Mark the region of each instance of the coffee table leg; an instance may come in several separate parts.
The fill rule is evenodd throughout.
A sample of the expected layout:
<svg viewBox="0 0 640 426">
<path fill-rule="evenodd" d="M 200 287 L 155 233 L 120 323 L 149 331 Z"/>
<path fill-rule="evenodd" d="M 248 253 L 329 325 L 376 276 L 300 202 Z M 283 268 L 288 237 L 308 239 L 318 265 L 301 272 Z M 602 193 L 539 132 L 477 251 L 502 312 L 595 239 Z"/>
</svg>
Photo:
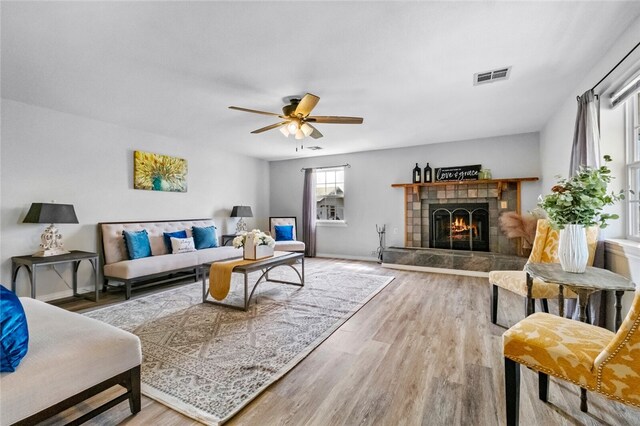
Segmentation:
<svg viewBox="0 0 640 426">
<path fill-rule="evenodd" d="M 246 271 L 244 274 L 244 310 L 246 311 L 248 308 L 248 274 Z"/>
<path fill-rule="evenodd" d="M 559 285 L 559 295 L 558 299 L 559 307 L 559 315 L 560 317 L 564 317 L 564 289 L 563 285 Z"/>
</svg>

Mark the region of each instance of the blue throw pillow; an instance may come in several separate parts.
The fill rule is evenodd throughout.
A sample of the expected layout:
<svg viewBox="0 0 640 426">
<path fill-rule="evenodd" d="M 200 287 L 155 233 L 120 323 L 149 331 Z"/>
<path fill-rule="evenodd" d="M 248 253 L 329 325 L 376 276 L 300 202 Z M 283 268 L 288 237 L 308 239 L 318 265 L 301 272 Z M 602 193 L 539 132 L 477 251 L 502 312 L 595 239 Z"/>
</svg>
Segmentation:
<svg viewBox="0 0 640 426">
<path fill-rule="evenodd" d="M 278 241 L 292 241 L 294 240 L 293 235 L 293 225 L 277 225 L 273 228 L 275 228 L 275 240 Z"/>
<path fill-rule="evenodd" d="M 192 227 L 192 232 L 196 249 L 199 250 L 209 248 L 217 247 L 216 229 L 215 226 L 201 227 L 197 227 Z"/>
<path fill-rule="evenodd" d="M 143 229 L 140 231 L 123 231 L 123 234 L 130 260 L 139 258 L 150 257 L 152 253 L 147 231 Z"/>
<path fill-rule="evenodd" d="M 1 328 L 0 335 L 0 372 L 13 372 L 27 352 L 29 339 L 27 321 L 24 310 L 17 296 L 12 292 L 0 285 L 0 324 Z"/>
<path fill-rule="evenodd" d="M 182 231 L 177 231 L 169 233 L 165 232 L 163 233 L 165 245 L 169 254 L 173 253 L 171 241 L 171 238 L 187 238 L 187 235 L 186 230 L 180 230 Z"/>
</svg>

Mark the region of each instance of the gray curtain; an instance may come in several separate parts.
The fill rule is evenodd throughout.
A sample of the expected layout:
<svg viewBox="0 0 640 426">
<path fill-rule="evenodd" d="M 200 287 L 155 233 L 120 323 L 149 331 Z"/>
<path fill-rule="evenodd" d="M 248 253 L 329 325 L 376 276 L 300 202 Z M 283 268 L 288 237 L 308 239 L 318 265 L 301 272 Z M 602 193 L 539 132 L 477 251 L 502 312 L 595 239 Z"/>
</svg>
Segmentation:
<svg viewBox="0 0 640 426">
<path fill-rule="evenodd" d="M 571 156 L 569 176 L 573 176 L 577 171 L 580 165 L 595 167 L 600 167 L 600 133 L 599 98 L 591 89 L 577 98 L 578 105 Z M 606 295 L 603 291 L 591 294 L 589 308 L 589 316 L 592 324 L 604 326 L 606 319 Z M 575 299 L 570 299 L 565 302 L 566 316 L 577 320 L 579 316 L 579 308 Z M 594 262 L 595 267 L 604 268 L 604 241 L 598 241 Z"/>
<path fill-rule="evenodd" d="M 305 244 L 305 255 L 308 257 L 315 257 L 316 253 L 316 209 L 315 178 L 315 170 L 306 168 L 304 178 L 303 207 L 302 226 L 303 224 L 303 240 Z"/>
</svg>

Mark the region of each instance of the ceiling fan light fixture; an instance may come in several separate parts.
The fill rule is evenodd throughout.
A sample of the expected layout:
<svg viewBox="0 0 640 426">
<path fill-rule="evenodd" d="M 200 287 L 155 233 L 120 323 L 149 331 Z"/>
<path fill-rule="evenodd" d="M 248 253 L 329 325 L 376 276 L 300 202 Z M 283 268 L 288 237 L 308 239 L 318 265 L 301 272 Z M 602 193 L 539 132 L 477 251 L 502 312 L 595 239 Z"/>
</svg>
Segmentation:
<svg viewBox="0 0 640 426">
<path fill-rule="evenodd" d="M 287 126 L 283 126 L 279 129 L 284 136 L 287 137 L 291 134 L 288 129 Z"/>
<path fill-rule="evenodd" d="M 313 128 L 307 123 L 303 123 L 300 128 L 306 137 L 310 136 L 313 131 Z"/>
<path fill-rule="evenodd" d="M 295 134 L 299 128 L 297 120 L 293 120 L 286 126 L 289 133 L 291 134 Z"/>
<path fill-rule="evenodd" d="M 305 135 L 303 131 L 300 129 L 298 129 L 295 134 L 295 139 L 298 140 L 304 139 Z"/>
</svg>

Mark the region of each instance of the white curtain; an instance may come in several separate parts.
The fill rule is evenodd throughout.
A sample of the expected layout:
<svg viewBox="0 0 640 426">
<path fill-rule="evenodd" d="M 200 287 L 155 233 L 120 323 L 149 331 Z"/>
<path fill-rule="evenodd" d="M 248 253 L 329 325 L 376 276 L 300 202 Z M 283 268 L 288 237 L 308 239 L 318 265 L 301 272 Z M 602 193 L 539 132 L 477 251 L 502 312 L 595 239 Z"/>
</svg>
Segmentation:
<svg viewBox="0 0 640 426">
<path fill-rule="evenodd" d="M 571 156 L 569 175 L 574 176 L 581 165 L 593 167 L 600 167 L 600 135 L 599 98 L 592 89 L 577 98 L 578 105 Z M 604 326 L 606 315 L 603 291 L 590 295 L 589 314 L 591 323 Z M 574 298 L 565 301 L 565 310 L 567 317 L 573 317 L 576 321 L 579 317 L 579 308 Z M 598 241 L 594 262 L 595 267 L 604 268 L 604 241 Z"/>
</svg>

